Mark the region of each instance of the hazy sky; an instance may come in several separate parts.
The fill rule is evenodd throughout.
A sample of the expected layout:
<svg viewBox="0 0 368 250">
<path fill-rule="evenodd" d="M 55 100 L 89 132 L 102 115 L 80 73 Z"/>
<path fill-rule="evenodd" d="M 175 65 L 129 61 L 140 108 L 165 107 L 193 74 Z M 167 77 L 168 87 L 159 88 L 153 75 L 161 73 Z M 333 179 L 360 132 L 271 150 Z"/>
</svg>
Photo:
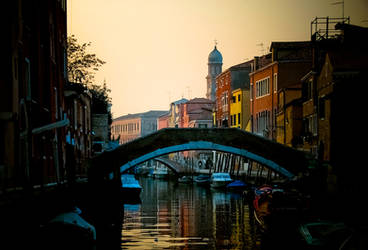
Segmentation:
<svg viewBox="0 0 368 250">
<path fill-rule="evenodd" d="M 316 17 L 342 17 L 342 4 L 332 5 L 343 0 L 102 0 L 68 0 L 68 35 L 74 34 L 80 43 L 91 42 L 90 52 L 94 53 L 106 63 L 96 75 L 96 81 L 101 84 L 105 78 L 111 91 L 113 117 L 152 110 L 168 110 L 170 102 L 183 98 L 205 97 L 208 55 L 214 49 L 214 39 L 218 41 L 217 49 L 223 54 L 223 70 L 267 52 L 272 41 L 295 41 L 310 40 L 310 23 Z M 350 16 L 352 24 L 368 27 L 368 0 L 345 0 L 344 16 Z"/>
</svg>

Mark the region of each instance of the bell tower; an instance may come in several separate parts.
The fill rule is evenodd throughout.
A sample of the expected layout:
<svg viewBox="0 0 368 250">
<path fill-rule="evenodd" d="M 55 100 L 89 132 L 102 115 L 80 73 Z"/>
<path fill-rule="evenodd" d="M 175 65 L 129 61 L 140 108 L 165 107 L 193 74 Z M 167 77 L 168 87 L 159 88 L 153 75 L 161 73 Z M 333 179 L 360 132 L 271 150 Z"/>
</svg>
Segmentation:
<svg viewBox="0 0 368 250">
<path fill-rule="evenodd" d="M 212 52 L 209 54 L 208 59 L 208 74 L 206 78 L 207 82 L 207 87 L 206 98 L 211 100 L 215 102 L 216 100 L 216 76 L 220 74 L 222 71 L 222 61 L 223 59 L 221 54 L 217 49 L 217 42 L 215 39 L 215 46 Z"/>
</svg>

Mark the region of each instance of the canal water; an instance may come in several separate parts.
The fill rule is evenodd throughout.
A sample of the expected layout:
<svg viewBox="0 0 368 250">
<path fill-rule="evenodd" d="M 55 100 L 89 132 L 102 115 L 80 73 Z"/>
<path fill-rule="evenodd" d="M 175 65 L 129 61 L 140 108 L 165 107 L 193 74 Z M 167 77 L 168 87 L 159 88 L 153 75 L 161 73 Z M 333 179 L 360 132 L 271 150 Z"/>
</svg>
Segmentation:
<svg viewBox="0 0 368 250">
<path fill-rule="evenodd" d="M 184 184 L 171 181 L 142 177 L 138 180 L 143 188 L 140 196 L 141 204 L 124 204 L 124 219 L 122 229 L 122 249 L 266 249 L 265 241 L 255 224 L 252 211 L 246 200 L 240 194 L 213 190 L 208 187 L 202 187 L 195 184 Z M 269 249 L 278 249 L 273 247 Z"/>
</svg>

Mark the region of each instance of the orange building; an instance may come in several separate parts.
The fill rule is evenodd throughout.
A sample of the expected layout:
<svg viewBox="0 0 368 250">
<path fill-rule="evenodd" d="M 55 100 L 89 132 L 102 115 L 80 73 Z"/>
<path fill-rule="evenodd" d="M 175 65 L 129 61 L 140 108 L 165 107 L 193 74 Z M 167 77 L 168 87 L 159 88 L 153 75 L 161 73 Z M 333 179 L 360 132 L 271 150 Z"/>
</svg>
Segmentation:
<svg viewBox="0 0 368 250">
<path fill-rule="evenodd" d="M 271 45 L 272 57 L 272 61 L 265 65 L 256 65 L 253 72 L 249 74 L 250 78 L 251 92 L 251 124 L 252 132 L 261 135 L 270 139 L 276 140 L 276 135 L 277 121 L 276 117 L 278 104 L 278 91 L 280 90 L 296 84 L 300 84 L 300 80 L 311 68 L 311 46 L 310 42 L 273 42 Z"/>
</svg>

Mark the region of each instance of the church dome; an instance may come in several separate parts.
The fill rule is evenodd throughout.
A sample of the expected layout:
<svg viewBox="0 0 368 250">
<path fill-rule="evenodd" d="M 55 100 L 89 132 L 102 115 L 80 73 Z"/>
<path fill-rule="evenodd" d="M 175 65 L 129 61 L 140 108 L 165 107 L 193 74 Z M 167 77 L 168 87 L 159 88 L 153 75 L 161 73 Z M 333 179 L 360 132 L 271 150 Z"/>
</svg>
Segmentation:
<svg viewBox="0 0 368 250">
<path fill-rule="evenodd" d="M 222 65 L 222 59 L 223 61 L 222 55 L 217 49 L 216 45 L 214 49 L 211 53 L 210 52 L 208 59 L 208 63 L 221 63 Z"/>
</svg>

